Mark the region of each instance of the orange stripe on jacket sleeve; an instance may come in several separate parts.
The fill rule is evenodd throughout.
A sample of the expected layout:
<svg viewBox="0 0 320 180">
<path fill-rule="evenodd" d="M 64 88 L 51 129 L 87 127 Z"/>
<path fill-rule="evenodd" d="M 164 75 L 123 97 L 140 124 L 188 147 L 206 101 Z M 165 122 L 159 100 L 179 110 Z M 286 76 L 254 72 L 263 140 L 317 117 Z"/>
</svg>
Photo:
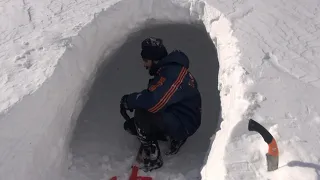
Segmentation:
<svg viewBox="0 0 320 180">
<path fill-rule="evenodd" d="M 176 81 L 172 84 L 170 88 L 166 93 L 156 105 L 149 109 L 150 112 L 154 113 L 160 110 L 169 100 L 180 85 L 182 82 L 184 78 L 187 73 L 187 69 L 183 67 Z"/>
</svg>

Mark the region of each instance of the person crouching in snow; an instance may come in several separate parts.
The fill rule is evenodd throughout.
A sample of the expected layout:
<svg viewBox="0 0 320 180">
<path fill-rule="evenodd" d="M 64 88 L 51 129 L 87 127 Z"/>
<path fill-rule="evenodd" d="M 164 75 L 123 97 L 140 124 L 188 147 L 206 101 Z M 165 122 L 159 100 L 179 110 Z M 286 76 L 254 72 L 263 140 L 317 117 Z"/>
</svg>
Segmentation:
<svg viewBox="0 0 320 180">
<path fill-rule="evenodd" d="M 120 107 L 126 110 L 135 110 L 134 117 L 124 122 L 124 129 L 133 135 L 137 136 L 141 143 L 144 156 L 142 170 L 149 171 L 162 167 L 163 161 L 157 140 L 169 141 L 169 151 L 164 154 L 169 155 L 176 154 L 189 137 L 195 133 L 201 124 L 201 96 L 199 91 L 197 82 L 193 75 L 189 72 L 189 60 L 185 53 L 176 49 L 169 54 L 163 44 L 162 39 L 151 37 L 142 41 L 141 45 L 142 49 L 141 54 L 145 67 L 154 78 L 149 80 L 148 87 L 140 92 L 136 92 L 125 95 L 121 98 Z"/>
</svg>

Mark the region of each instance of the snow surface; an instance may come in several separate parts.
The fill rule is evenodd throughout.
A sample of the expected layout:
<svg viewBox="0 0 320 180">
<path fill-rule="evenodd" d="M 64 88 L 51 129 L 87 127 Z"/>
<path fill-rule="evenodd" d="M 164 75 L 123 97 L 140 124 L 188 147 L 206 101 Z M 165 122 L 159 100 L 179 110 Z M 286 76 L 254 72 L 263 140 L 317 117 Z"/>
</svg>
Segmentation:
<svg viewBox="0 0 320 180">
<path fill-rule="evenodd" d="M 99 170 L 89 171 L 76 166 L 87 163 L 81 160 L 93 160 L 102 156 L 98 163 L 105 172 L 111 171 L 119 165 L 118 173 L 125 178 L 128 172 L 124 164 L 128 164 L 135 151 L 128 150 L 138 144 L 131 137 L 125 135 L 120 126 L 118 131 L 112 131 L 114 136 L 128 139 L 98 156 L 86 145 L 87 141 L 93 141 L 94 152 L 99 149 L 100 141 L 102 150 L 113 140 L 101 136 L 103 125 L 114 126 L 121 125 L 119 117 L 102 121 L 102 114 L 91 114 L 104 111 L 91 102 L 98 102 L 107 107 L 112 106 L 106 103 L 107 94 L 100 101 L 98 94 L 86 94 L 93 84 L 92 91 L 110 91 L 107 84 L 94 83 L 97 68 L 103 64 L 107 68 L 112 67 L 112 52 L 130 52 L 119 49 L 130 34 L 144 28 L 145 22 L 172 23 L 185 23 L 192 24 L 201 20 L 217 49 L 219 64 L 218 87 L 220 91 L 221 107 L 221 125 L 217 133 L 212 135 L 213 142 L 206 155 L 202 149 L 193 149 L 192 142 L 200 141 L 205 148 L 205 136 L 200 135 L 186 145 L 181 154 L 171 160 L 181 165 L 172 169 L 166 168 L 150 174 L 157 175 L 156 179 L 191 179 L 200 172 L 203 179 L 320 179 L 320 173 L 320 114 L 319 92 L 320 84 L 320 40 L 320 2 L 316 0 L 292 1 L 233 0 L 225 1 L 172 0 L 154 1 L 150 0 L 62 1 L 24 1 L 7 0 L 0 2 L 0 106 L 0 179 L 10 180 L 15 179 L 62 179 L 65 174 L 69 179 L 75 177 L 85 179 L 91 177 L 106 179 L 114 174 L 100 174 Z M 267 146 L 259 135 L 253 132 L 247 132 L 248 118 L 253 118 L 269 129 L 276 139 L 280 150 L 280 168 L 273 172 L 266 172 L 265 156 Z M 181 159 L 192 156 L 197 151 L 201 154 L 202 158 L 195 158 L 193 163 L 178 163 Z M 126 159 L 114 159 L 102 154 L 117 152 L 125 154 Z M 137 65 L 134 77 L 141 77 L 138 64 L 131 65 Z M 97 80 L 112 82 L 109 78 L 101 75 Z M 203 130 L 204 134 L 216 131 L 212 128 Z M 138 88 L 144 85 L 142 81 L 131 88 Z M 86 119 L 92 126 L 83 127 Z M 67 159 L 70 145 L 72 158 Z M 101 74 L 111 73 L 115 69 L 111 69 Z M 120 95 L 125 89 L 116 89 Z M 202 68 L 209 68 L 210 64 L 204 64 Z M 76 157 L 84 151 L 83 158 Z M 133 61 L 133 58 L 120 61 Z M 93 120 L 85 118 L 100 117 Z M 73 129 L 76 134 L 72 139 Z M 207 82 L 211 86 L 215 82 Z M 186 44 L 191 41 L 184 39 Z M 198 67 L 202 64 L 193 63 Z M 123 144 L 128 145 L 123 150 Z M 206 88 L 202 90 L 207 93 Z"/>
</svg>

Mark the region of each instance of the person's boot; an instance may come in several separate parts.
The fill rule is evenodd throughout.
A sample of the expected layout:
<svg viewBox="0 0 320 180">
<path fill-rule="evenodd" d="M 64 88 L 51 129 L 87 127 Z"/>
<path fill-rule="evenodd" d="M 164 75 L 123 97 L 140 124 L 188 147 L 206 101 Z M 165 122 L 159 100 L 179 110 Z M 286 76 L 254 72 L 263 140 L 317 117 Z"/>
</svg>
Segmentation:
<svg viewBox="0 0 320 180">
<path fill-rule="evenodd" d="M 155 169 L 161 168 L 163 165 L 163 161 L 158 143 L 157 141 L 151 141 L 148 145 L 144 144 L 142 145 L 143 147 L 144 158 L 143 159 L 143 165 L 139 168 L 146 172 L 151 171 Z"/>
<path fill-rule="evenodd" d="M 184 143 L 186 142 L 187 138 L 182 140 L 176 140 L 172 138 L 169 138 L 169 150 L 164 154 L 167 155 L 172 155 L 177 154 Z"/>
<path fill-rule="evenodd" d="M 163 161 L 160 150 L 157 140 L 150 140 L 147 136 L 141 129 L 137 128 L 137 132 L 138 136 L 137 136 L 141 143 L 142 149 L 142 153 L 140 157 L 142 160 L 142 164 L 139 168 L 146 172 L 151 171 L 158 168 L 162 167 L 163 163 Z"/>
</svg>

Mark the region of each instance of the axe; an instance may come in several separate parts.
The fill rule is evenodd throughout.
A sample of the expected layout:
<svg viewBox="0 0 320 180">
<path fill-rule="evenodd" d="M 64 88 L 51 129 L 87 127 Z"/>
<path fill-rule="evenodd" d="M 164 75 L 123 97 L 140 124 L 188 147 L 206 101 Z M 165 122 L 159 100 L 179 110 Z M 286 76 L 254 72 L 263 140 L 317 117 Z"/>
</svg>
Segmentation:
<svg viewBox="0 0 320 180">
<path fill-rule="evenodd" d="M 268 153 L 266 154 L 267 166 L 267 170 L 269 171 L 273 171 L 277 169 L 278 169 L 279 157 L 279 152 L 277 144 L 273 136 L 261 125 L 257 122 L 251 119 L 249 120 L 248 129 L 250 131 L 255 131 L 259 133 L 263 138 L 264 140 L 268 145 Z"/>
</svg>

